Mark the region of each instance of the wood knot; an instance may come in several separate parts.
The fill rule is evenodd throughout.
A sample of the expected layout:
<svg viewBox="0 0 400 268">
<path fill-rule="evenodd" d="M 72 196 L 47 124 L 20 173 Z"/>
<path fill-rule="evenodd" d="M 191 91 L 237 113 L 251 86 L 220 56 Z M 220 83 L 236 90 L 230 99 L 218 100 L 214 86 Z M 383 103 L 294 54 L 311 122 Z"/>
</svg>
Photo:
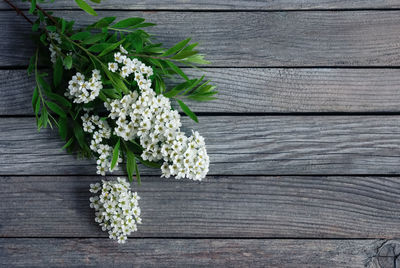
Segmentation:
<svg viewBox="0 0 400 268">
<path fill-rule="evenodd" d="M 373 256 L 371 261 L 368 266 L 370 268 L 400 268 L 400 240 L 387 240 L 378 247 L 377 247 L 375 256 Z"/>
</svg>

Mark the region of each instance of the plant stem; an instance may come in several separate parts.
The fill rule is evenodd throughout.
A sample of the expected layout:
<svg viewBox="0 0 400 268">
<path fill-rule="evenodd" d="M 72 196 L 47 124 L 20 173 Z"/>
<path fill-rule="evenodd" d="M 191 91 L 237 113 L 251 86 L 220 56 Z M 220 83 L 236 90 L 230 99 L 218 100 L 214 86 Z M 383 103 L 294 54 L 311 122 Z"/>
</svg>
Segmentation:
<svg viewBox="0 0 400 268">
<path fill-rule="evenodd" d="M 17 7 L 8 0 L 3 0 L 16 11 L 18 15 L 20 15 L 31 24 L 33 25 L 34 24 L 32 20 L 31 20 Z"/>
</svg>

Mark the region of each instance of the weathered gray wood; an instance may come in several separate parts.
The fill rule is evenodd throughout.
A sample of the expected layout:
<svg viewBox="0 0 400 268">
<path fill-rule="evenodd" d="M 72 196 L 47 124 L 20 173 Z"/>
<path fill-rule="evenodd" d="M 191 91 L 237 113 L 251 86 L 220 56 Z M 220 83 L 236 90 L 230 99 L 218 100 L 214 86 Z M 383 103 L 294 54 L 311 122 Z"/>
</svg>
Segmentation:
<svg viewBox="0 0 400 268">
<path fill-rule="evenodd" d="M 210 175 L 240 175 L 244 174 L 279 175 L 296 174 L 300 175 L 313 174 L 400 174 L 400 116 L 289 116 L 200 116 L 200 124 L 196 124 L 185 117 L 183 121 L 184 130 L 195 129 L 204 135 L 211 160 Z M 57 133 L 46 131 L 37 133 L 33 118 L 0 118 L 0 175 L 44 175 L 72 175 L 77 174 L 90 175 L 95 173 L 94 161 L 77 160 L 60 149 L 62 145 Z M 142 168 L 143 174 L 160 174 L 156 170 Z"/>
<path fill-rule="evenodd" d="M 88 267 L 188 267 L 323 267 L 370 267 L 371 261 L 376 254 L 376 249 L 383 242 L 374 240 L 282 240 L 248 239 L 244 240 L 236 239 L 229 240 L 217 239 L 210 240 L 206 239 L 131 239 L 123 246 L 107 239 L 0 239 L 0 265 L 7 267 Z M 390 268 L 387 266 L 380 266 L 380 268 Z"/>
<path fill-rule="evenodd" d="M 151 0 L 141 1 L 119 0 L 103 1 L 99 4 L 91 4 L 96 9 L 121 9 L 132 10 L 136 9 L 145 10 L 228 10 L 290 10 L 297 9 L 295 10 L 332 9 L 381 9 L 400 8 L 400 3 L 396 0 L 323 0 L 286 0 L 274 1 L 252 0 L 239 0 L 235 1 L 223 0 L 188 0 L 184 1 L 178 0 L 167 0 L 161 1 Z M 62 9 L 77 9 L 76 5 L 68 0 L 58 0 L 53 3 L 40 5 L 47 8 Z M 0 2 L 0 9 L 11 9 L 7 4 Z M 28 8 L 30 5 L 17 2 L 19 8 Z"/>
<path fill-rule="evenodd" d="M 139 226 L 139 231 L 134 233 L 134 237 L 245 237 L 260 238 L 283 237 L 300 238 L 304 237 L 313 238 L 325 237 L 334 238 L 391 238 L 400 236 L 400 178 L 382 177 L 294 177 L 289 176 L 273 177 L 249 177 L 243 176 L 219 177 L 209 176 L 202 184 L 186 180 L 162 179 L 158 177 L 142 177 L 142 186 L 132 185 L 141 197 L 140 204 L 142 211 L 143 224 Z M 0 177 L 0 237 L 103 237 L 107 236 L 94 221 L 94 211 L 89 206 L 89 184 L 100 181 L 102 177 L 52 176 L 36 177 L 24 176 L 12 177 Z"/>
<path fill-rule="evenodd" d="M 120 19 L 135 16 L 143 17 L 159 25 L 148 30 L 168 46 L 190 36 L 201 43 L 200 51 L 207 54 L 214 66 L 237 67 L 272 66 L 395 66 L 400 64 L 400 54 L 398 48 L 400 41 L 400 11 L 359 11 L 337 12 L 186 12 L 127 12 L 117 11 L 112 14 Z M 0 66 L 27 65 L 27 60 L 33 52 L 33 47 L 28 40 L 31 27 L 21 17 L 17 17 L 13 11 L 5 11 L 0 13 L 0 22 L 3 28 L 0 34 Z M 56 15 L 76 19 L 78 25 L 86 25 L 94 21 L 95 17 L 82 15 L 81 11 L 56 11 Z M 99 12 L 100 17 L 105 16 L 110 16 L 110 12 Z"/>
<path fill-rule="evenodd" d="M 272 69 L 250 68 L 224 68 L 222 69 L 204 69 L 205 72 L 196 70 L 188 70 L 188 74 L 198 77 L 204 73 L 218 86 L 219 94 L 217 100 L 210 102 L 188 102 L 193 110 L 199 112 L 265 112 L 269 113 L 282 112 L 400 112 L 400 69 Z M 34 85 L 34 78 L 26 76 L 26 70 L 0 70 L 0 79 L 2 83 L 0 87 L 0 115 L 33 115 L 31 104 L 31 96 Z"/>
</svg>

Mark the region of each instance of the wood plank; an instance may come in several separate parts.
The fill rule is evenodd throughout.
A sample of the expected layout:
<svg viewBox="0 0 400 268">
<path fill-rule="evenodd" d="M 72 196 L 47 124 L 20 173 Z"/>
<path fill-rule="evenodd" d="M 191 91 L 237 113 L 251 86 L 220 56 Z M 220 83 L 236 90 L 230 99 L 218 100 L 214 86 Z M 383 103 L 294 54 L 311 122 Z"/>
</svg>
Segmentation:
<svg viewBox="0 0 400 268">
<path fill-rule="evenodd" d="M 278 177 L 226 176 L 209 176 L 202 184 L 186 180 L 162 179 L 158 177 L 143 177 L 141 186 L 133 185 L 134 190 L 141 196 L 140 205 L 142 212 L 143 223 L 134 237 L 199 237 L 216 238 L 220 237 L 265 238 L 391 238 L 400 236 L 400 179 L 391 177 L 303 177 L 282 176 Z M 89 206 L 89 184 L 100 181 L 101 176 L 43 176 L 39 177 L 23 176 L 0 177 L 0 216 L 0 237 L 106 237 L 106 235 L 94 221 L 94 211 Z"/>
<path fill-rule="evenodd" d="M 230 240 L 188 239 L 136 239 L 128 241 L 126 245 L 118 245 L 114 242 L 106 239 L 0 239 L 0 263 L 5 267 L 72 267 L 90 266 L 97 267 L 158 267 L 162 266 L 185 267 L 302 267 L 373 267 L 388 268 L 393 266 L 374 266 L 376 251 L 383 242 L 372 240 L 280 240 L 248 239 L 244 240 L 236 239 Z"/>
<path fill-rule="evenodd" d="M 186 117 L 182 120 L 185 132 L 195 128 L 206 138 L 207 148 L 211 160 L 210 175 L 285 175 L 330 174 L 334 175 L 365 174 L 400 174 L 400 116 L 289 116 L 200 116 L 200 124 L 195 124 Z M 92 175 L 95 171 L 94 161 L 76 160 L 74 156 L 68 155 L 60 149 L 62 144 L 56 133 L 45 131 L 37 133 L 33 118 L 0 118 L 0 175 Z M 159 175 L 159 170 L 141 168 L 144 175 Z"/>
<path fill-rule="evenodd" d="M 289 0 L 271 1 L 249 0 L 238 0 L 234 1 L 224 0 L 165 0 L 161 2 L 154 0 L 139 1 L 119 0 L 113 0 L 112 2 L 108 1 L 104 1 L 99 4 L 91 4 L 95 9 L 128 10 L 206 10 L 256 10 L 258 11 L 263 10 L 267 11 L 272 10 L 310 10 L 355 9 L 395 9 L 400 8 L 400 3 L 396 0 L 326 0 L 322 1 L 318 0 Z M 77 9 L 77 6 L 73 4 L 68 0 L 58 0 L 53 3 L 45 4 L 39 4 L 43 7 L 57 9 Z M 11 10 L 6 3 L 0 2 L 0 9 Z M 30 5 L 23 3 L 17 3 L 19 7 L 27 9 Z"/>
<path fill-rule="evenodd" d="M 135 16 L 143 17 L 159 25 L 149 30 L 162 42 L 169 46 L 189 36 L 200 42 L 200 50 L 208 55 L 214 66 L 225 67 L 252 67 L 329 66 L 400 66 L 400 60 L 399 45 L 400 41 L 400 11 L 391 11 L 303 12 L 134 12 L 116 11 L 112 14 L 120 19 Z M 0 15 L 0 22 L 4 29 L 0 33 L 0 66 L 6 66 L 27 65 L 28 58 L 33 52 L 33 47 L 28 40 L 31 27 L 21 18 L 16 16 L 15 12 L 3 11 Z M 96 19 L 91 16 L 82 16 L 81 11 L 56 11 L 56 15 L 78 20 L 78 25 L 87 25 Z M 110 16 L 109 12 L 99 12 L 99 17 Z"/>
<path fill-rule="evenodd" d="M 227 112 L 237 113 L 246 112 L 276 113 L 299 112 L 400 112 L 400 92 L 398 88 L 400 84 L 400 69 L 285 69 L 237 68 L 225 68 L 219 69 L 207 68 L 203 71 L 188 70 L 188 74 L 198 77 L 205 73 L 218 87 L 220 92 L 217 100 L 210 102 L 188 102 L 193 110 L 197 112 L 216 112 L 220 113 Z M 34 79 L 27 76 L 25 70 L 0 70 L 0 81 L 4 81 L 0 87 L 0 115 L 33 115 L 31 104 L 31 96 L 34 85 Z"/>
</svg>

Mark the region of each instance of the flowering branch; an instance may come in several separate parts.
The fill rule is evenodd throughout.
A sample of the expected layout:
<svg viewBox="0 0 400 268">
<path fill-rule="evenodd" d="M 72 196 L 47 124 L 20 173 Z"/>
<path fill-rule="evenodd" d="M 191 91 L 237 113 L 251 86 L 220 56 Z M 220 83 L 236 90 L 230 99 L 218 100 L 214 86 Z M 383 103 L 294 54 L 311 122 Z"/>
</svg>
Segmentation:
<svg viewBox="0 0 400 268">
<path fill-rule="evenodd" d="M 53 15 L 31 1 L 30 13 L 38 17 L 34 22 L 8 0 L 4 0 L 31 24 L 37 49 L 30 61 L 27 73 L 34 74 L 36 84 L 32 98 L 32 106 L 35 114 L 38 130 L 49 125 L 57 127 L 61 138 L 65 142 L 64 149 L 79 156 L 96 159 L 97 173 L 103 176 L 116 170 L 123 164 L 129 181 L 137 180 L 140 185 L 139 164 L 160 169 L 163 177 L 170 178 L 200 180 L 206 176 L 209 168 L 209 160 L 204 139 L 198 132 L 192 131 L 189 136 L 181 130 L 181 114 L 171 106 L 171 99 L 175 99 L 183 113 L 198 123 L 197 115 L 182 101 L 186 99 L 201 101 L 212 100 L 217 92 L 214 86 L 203 77 L 190 79 L 176 63 L 192 66 L 208 63 L 200 53 L 193 49 L 199 44 L 191 43 L 190 37 L 165 50 L 161 44 L 153 44 L 149 34 L 142 28 L 155 26 L 141 18 L 129 18 L 114 23 L 115 17 L 106 17 L 80 30 L 73 29 L 74 22 Z M 116 182 L 104 182 L 100 190 L 100 184 L 92 185 L 90 192 L 102 194 L 91 198 L 91 205 L 96 211 L 96 220 L 104 230 L 109 232 L 110 237 L 123 243 L 131 232 L 136 230 L 136 224 L 141 222 L 139 208 L 135 202 L 128 205 L 129 201 L 136 198 L 131 192 L 125 179 L 120 179 Z M 171 78 L 177 78 L 184 80 L 174 87 L 168 88 L 166 81 Z M 51 67 L 50 75 L 38 69 L 38 63 Z M 80 5 L 86 8 L 86 2 L 79 0 Z"/>
</svg>

